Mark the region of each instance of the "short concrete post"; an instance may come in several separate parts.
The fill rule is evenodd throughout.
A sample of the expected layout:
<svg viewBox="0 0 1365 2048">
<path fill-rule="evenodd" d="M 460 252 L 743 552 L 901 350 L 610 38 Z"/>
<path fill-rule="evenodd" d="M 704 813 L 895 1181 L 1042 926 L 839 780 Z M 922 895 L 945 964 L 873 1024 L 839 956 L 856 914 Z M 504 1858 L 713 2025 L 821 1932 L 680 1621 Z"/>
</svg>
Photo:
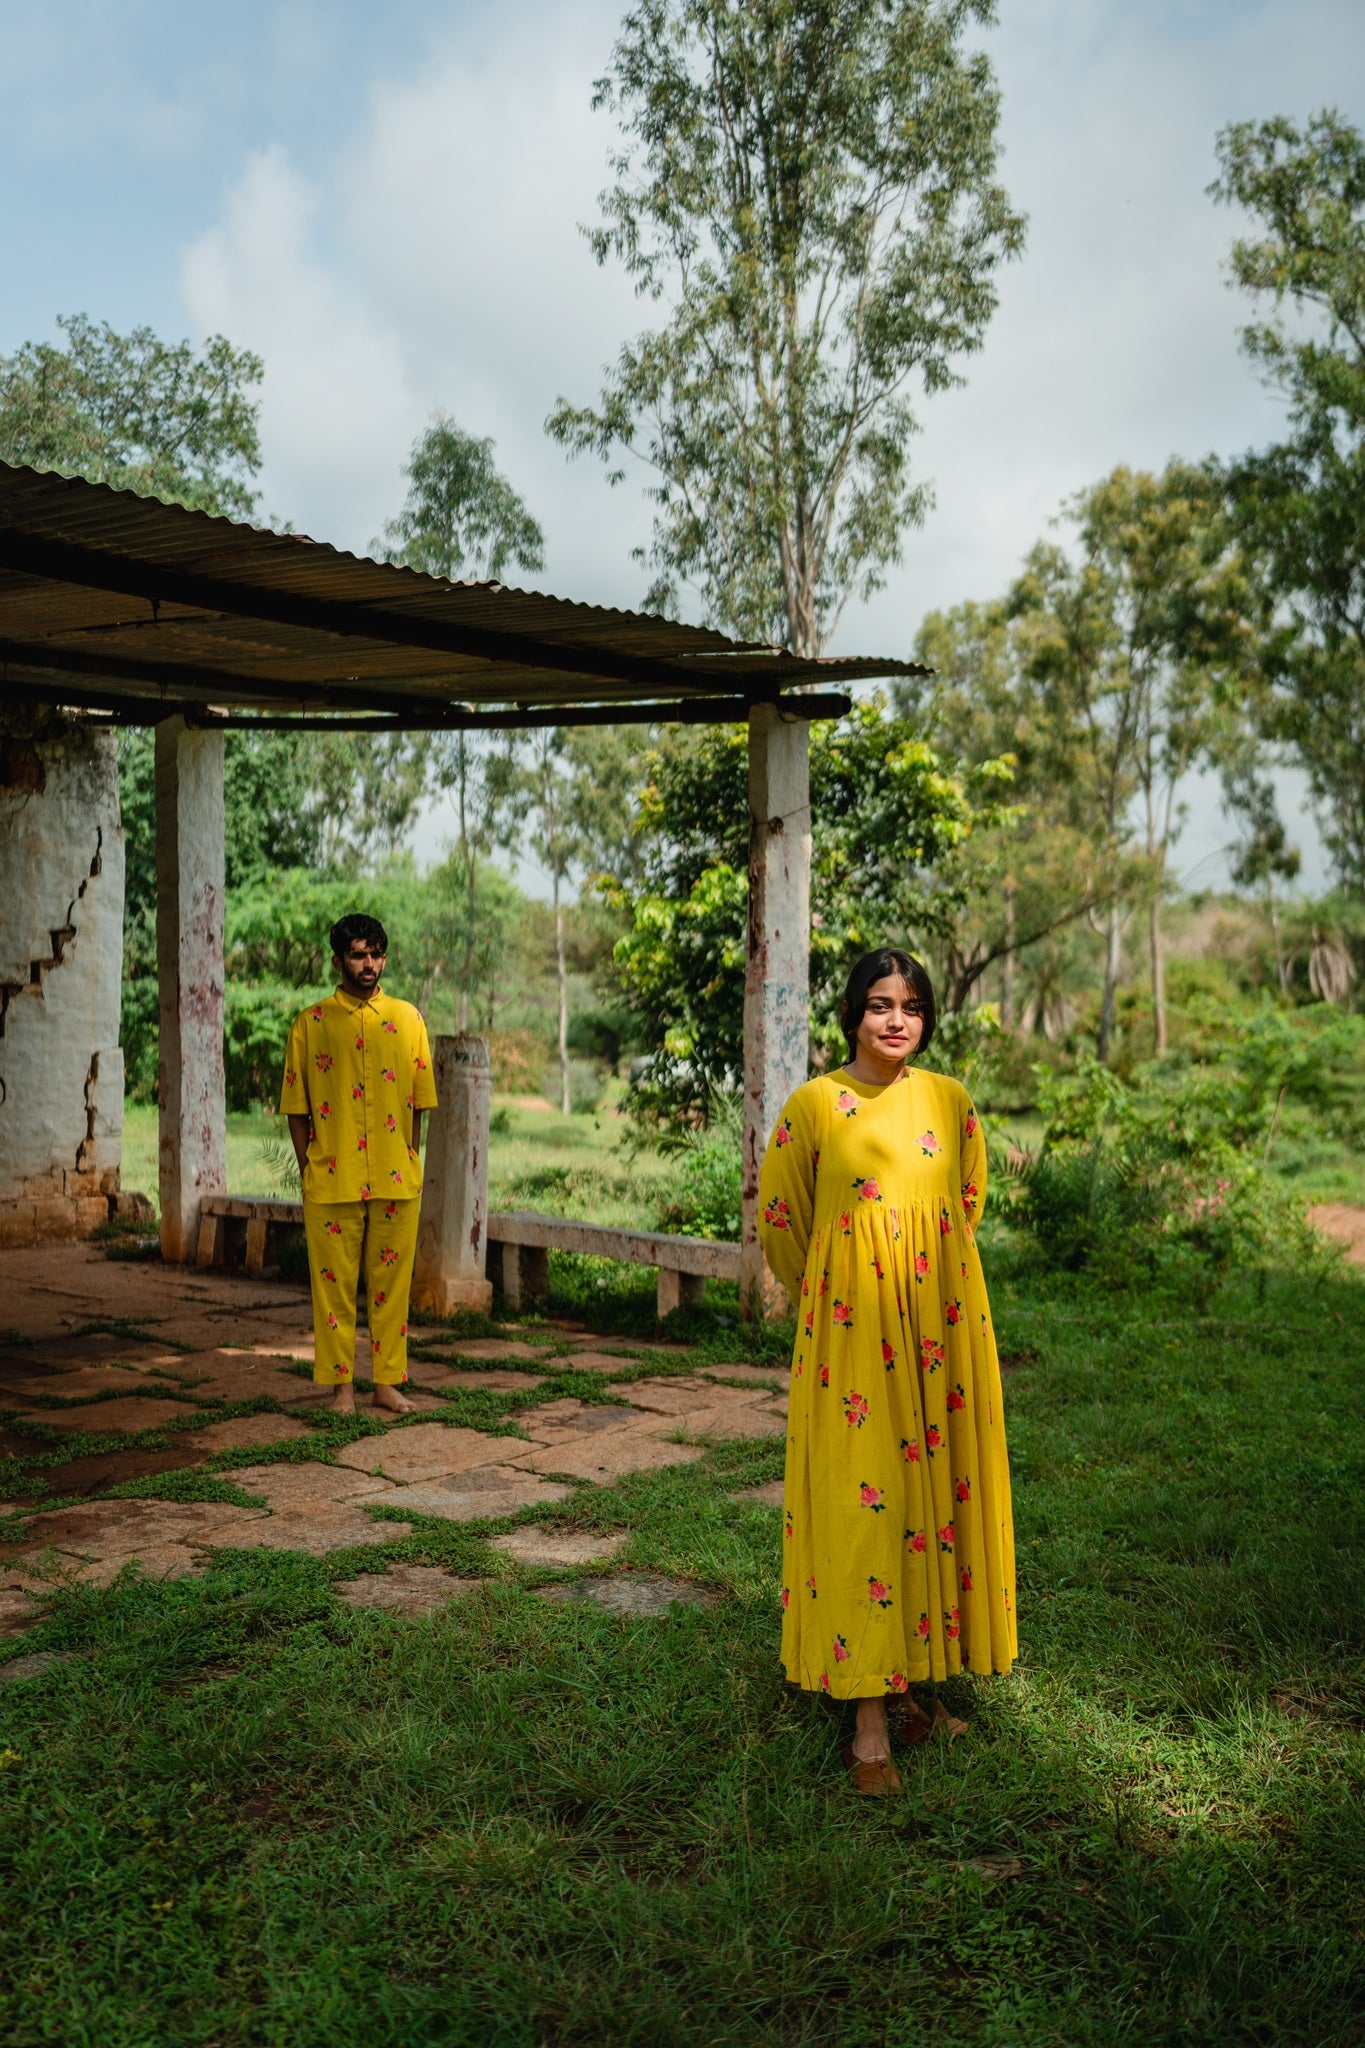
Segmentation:
<svg viewBox="0 0 1365 2048">
<path fill-rule="evenodd" d="M 549 1292 L 549 1252 L 543 1248 L 500 1241 L 490 1248 L 498 1256 L 496 1268 L 497 1280 L 505 1309 L 510 1313 L 517 1313 Z"/>
<path fill-rule="evenodd" d="M 675 1309 L 703 1306 L 705 1290 L 705 1276 L 686 1274 L 661 1266 L 658 1270 L 656 1295 L 657 1315 L 660 1322 Z"/>
<path fill-rule="evenodd" d="M 180 717 L 158 723 L 155 739 L 157 914 L 157 953 L 159 986 L 160 1240 L 164 1259 L 186 1263 L 197 1257 L 200 1198 L 226 1191 L 223 1037 L 224 969 L 224 734 L 189 730 Z"/>
<path fill-rule="evenodd" d="M 472 1034 L 436 1037 L 433 1052 L 438 1107 L 430 1111 L 417 1249 L 411 1299 L 415 1307 L 443 1314 L 460 1307 L 488 1311 L 493 1289 L 485 1274 L 491 1077 L 488 1040 Z"/>
<path fill-rule="evenodd" d="M 744 1109 L 740 1286 L 741 1316 L 748 1321 L 785 1312 L 785 1293 L 767 1269 L 757 1237 L 759 1171 L 768 1138 L 788 1095 L 807 1078 L 809 1055 L 809 978 L 811 825 L 809 791 L 809 725 L 768 705 L 750 710 L 748 747 L 750 828 L 747 956 L 744 1013 Z"/>
</svg>

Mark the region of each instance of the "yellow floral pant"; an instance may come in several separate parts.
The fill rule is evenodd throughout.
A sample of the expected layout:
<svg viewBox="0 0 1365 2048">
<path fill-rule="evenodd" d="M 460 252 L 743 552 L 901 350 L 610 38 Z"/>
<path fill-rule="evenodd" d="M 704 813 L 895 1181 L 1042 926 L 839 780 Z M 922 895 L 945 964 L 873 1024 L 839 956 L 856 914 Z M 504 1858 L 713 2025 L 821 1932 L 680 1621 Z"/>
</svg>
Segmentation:
<svg viewBox="0 0 1365 2048">
<path fill-rule="evenodd" d="M 304 1201 L 303 1210 L 311 1280 L 315 1339 L 314 1382 L 333 1385 L 353 1378 L 357 1319 L 357 1288 L 363 1271 L 371 1354 L 371 1376 L 375 1384 L 399 1385 L 407 1380 L 407 1344 L 409 1292 L 417 1238 L 420 1203 L 418 1199 L 328 1204 Z"/>
</svg>

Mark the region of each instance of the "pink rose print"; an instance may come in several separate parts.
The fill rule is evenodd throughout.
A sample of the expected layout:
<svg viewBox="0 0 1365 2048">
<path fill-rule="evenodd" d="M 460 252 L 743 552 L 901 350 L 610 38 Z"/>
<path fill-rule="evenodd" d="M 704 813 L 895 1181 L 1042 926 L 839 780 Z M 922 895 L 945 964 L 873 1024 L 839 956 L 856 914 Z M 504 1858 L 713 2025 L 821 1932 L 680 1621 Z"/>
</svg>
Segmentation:
<svg viewBox="0 0 1365 2048">
<path fill-rule="evenodd" d="M 894 1363 L 896 1356 L 895 1348 L 887 1340 L 882 1339 L 882 1354 L 884 1365 L 889 1369 Z"/>
<path fill-rule="evenodd" d="M 861 1180 L 855 1180 L 853 1185 L 861 1200 L 873 1202 L 880 1202 L 882 1198 L 876 1179 L 866 1178 Z"/>
<path fill-rule="evenodd" d="M 967 1137 L 974 1136 L 979 1126 L 977 1117 L 973 1111 L 969 1111 L 964 1124 L 964 1132 Z"/>
<path fill-rule="evenodd" d="M 377 1357 L 381 1348 L 379 1340 L 376 1338 L 372 1340 L 372 1354 Z"/>
<path fill-rule="evenodd" d="M 331 1116 L 331 1107 L 329 1103 L 323 1102 L 318 1106 L 317 1115 L 321 1120 L 325 1120 Z"/>
<path fill-rule="evenodd" d="M 942 1145 L 932 1130 L 926 1130 L 917 1140 L 923 1155 L 931 1157 L 941 1153 L 943 1149 Z"/>
<path fill-rule="evenodd" d="M 790 1211 L 787 1202 L 781 1199 L 774 1199 L 765 1206 L 764 1219 L 770 1227 L 779 1230 L 787 1230 L 790 1226 Z"/>
<path fill-rule="evenodd" d="M 785 1587 L 781 1590 L 780 1602 L 781 1608 L 784 1613 L 788 1610 L 790 1602 L 790 1596 L 789 1589 Z"/>
<path fill-rule="evenodd" d="M 325 1267 L 321 1269 L 320 1277 L 324 1282 L 335 1283 L 336 1279 L 336 1274 L 332 1269 Z"/>
<path fill-rule="evenodd" d="M 955 1494 L 958 1501 L 962 1503 L 970 1501 L 971 1495 L 970 1478 L 965 1476 L 957 1481 L 955 1489 Z"/>
<path fill-rule="evenodd" d="M 370 1199 L 371 1191 L 367 1183 L 360 1190 L 360 1199 L 367 1202 Z"/>
<path fill-rule="evenodd" d="M 813 1599 L 818 1597 L 817 1590 L 816 1576 L 813 1572 L 808 1578 L 806 1582 L 807 1587 Z"/>
<path fill-rule="evenodd" d="M 908 1680 L 904 1672 L 894 1671 L 885 1681 L 887 1691 L 893 1694 L 905 1694 L 908 1690 Z"/>
<path fill-rule="evenodd" d="M 858 1099 L 851 1091 L 842 1090 L 837 1098 L 836 1107 L 845 1117 L 851 1117 L 857 1113 Z"/>
<path fill-rule="evenodd" d="M 860 1504 L 874 1512 L 884 1511 L 885 1505 L 882 1490 L 866 1482 L 860 1482 Z"/>
<path fill-rule="evenodd" d="M 952 1227 L 951 1217 L 945 1209 L 940 1216 L 940 1237 L 950 1234 Z"/>
<path fill-rule="evenodd" d="M 315 1056 L 314 1064 L 319 1072 L 324 1073 L 330 1071 L 334 1063 L 333 1056 L 324 1051 L 319 1051 Z"/>
<path fill-rule="evenodd" d="M 914 1267 L 917 1283 L 921 1285 L 929 1270 L 929 1260 L 927 1254 L 923 1252 L 915 1254 Z"/>
<path fill-rule="evenodd" d="M 357 1035 L 354 1042 L 354 1046 L 357 1051 L 364 1051 L 365 1047 L 365 1041 L 362 1033 Z"/>
<path fill-rule="evenodd" d="M 326 1169 L 329 1175 L 335 1175 L 337 1164 L 337 1160 L 336 1155 L 331 1155 L 326 1162 Z"/>
<path fill-rule="evenodd" d="M 804 1334 L 809 1337 L 813 1334 L 813 1310 L 807 1312 L 804 1321 Z"/>
<path fill-rule="evenodd" d="M 878 1258 L 874 1256 L 872 1264 L 875 1277 L 879 1280 L 884 1277 L 883 1269 Z"/>
<path fill-rule="evenodd" d="M 397 1169 L 390 1169 L 390 1175 L 391 1181 L 396 1185 L 401 1185 L 403 1177 L 401 1171 Z"/>
<path fill-rule="evenodd" d="M 931 1337 L 926 1336 L 921 1339 L 921 1369 L 932 1373 L 945 1363 L 946 1353 L 944 1345 Z"/>
<path fill-rule="evenodd" d="M 955 1531 L 954 1524 L 950 1521 L 941 1527 L 937 1533 L 941 1549 L 947 1552 L 951 1552 L 955 1542 Z"/>
<path fill-rule="evenodd" d="M 821 1277 L 817 1286 L 817 1295 L 824 1296 L 829 1290 L 828 1272 L 826 1271 Z"/>
<path fill-rule="evenodd" d="M 845 1639 L 840 1635 L 836 1635 L 833 1644 L 833 1656 L 837 1664 L 848 1660 L 850 1655 Z"/>
<path fill-rule="evenodd" d="M 853 1322 L 852 1306 L 843 1302 L 836 1298 L 832 1308 L 832 1321 L 836 1326 L 851 1329 Z"/>
<path fill-rule="evenodd" d="M 408 1334 L 408 1325 L 405 1320 L 400 1326 L 399 1334 L 401 1338 L 406 1338 Z"/>
<path fill-rule="evenodd" d="M 960 1635 L 960 1629 L 959 1608 L 955 1605 L 950 1611 L 944 1610 L 945 1634 L 949 1640 L 957 1640 Z"/>
<path fill-rule="evenodd" d="M 964 1206 L 970 1208 L 975 1204 L 978 1194 L 977 1185 L 973 1182 L 967 1182 L 962 1189 L 962 1198 Z"/>
<path fill-rule="evenodd" d="M 373 1298 L 373 1302 L 374 1306 L 379 1307 L 383 1306 L 387 1300 L 387 1294 L 381 1289 Z"/>
<path fill-rule="evenodd" d="M 822 1691 L 829 1693 L 831 1689 L 830 1685 L 830 1681 L 827 1673 L 820 1673 L 819 1686 Z"/>
<path fill-rule="evenodd" d="M 851 1232 L 851 1225 L 849 1213 L 845 1211 L 840 1213 L 838 1220 L 838 1229 L 843 1234 L 848 1236 Z"/>
<path fill-rule="evenodd" d="M 335 1312 L 329 1312 L 327 1316 L 327 1324 L 329 1328 L 334 1329 L 338 1328 L 338 1319 Z"/>
<path fill-rule="evenodd" d="M 312 1021 L 321 1022 L 323 1017 L 323 1010 L 319 1007 L 315 1007 L 310 1013 Z"/>
<path fill-rule="evenodd" d="M 367 1151 L 367 1138 L 365 1134 L 361 1134 L 357 1140 L 356 1149 L 360 1151 Z"/>
<path fill-rule="evenodd" d="M 291 1068 L 286 1067 L 284 1079 L 286 1088 L 291 1088 L 295 1086 L 297 1079 L 296 1071 Z"/>
<path fill-rule="evenodd" d="M 926 1445 L 932 1457 L 934 1451 L 942 1446 L 942 1437 L 936 1425 L 929 1422 L 926 1426 Z"/>
<path fill-rule="evenodd" d="M 922 1639 L 927 1639 L 930 1634 L 928 1613 L 922 1613 L 916 1628 L 917 1635 Z"/>
<path fill-rule="evenodd" d="M 907 1463 L 915 1463 L 920 1462 L 920 1452 L 917 1440 L 900 1439 L 900 1447 L 903 1458 Z"/>
<path fill-rule="evenodd" d="M 954 1299 L 944 1304 L 944 1314 L 946 1323 L 950 1326 L 957 1326 L 963 1319 L 963 1309 L 960 1301 Z"/>
<path fill-rule="evenodd" d="M 791 1143 L 791 1129 L 789 1120 L 785 1119 L 779 1123 L 774 1135 L 774 1142 L 776 1146 L 783 1147 Z"/>
<path fill-rule="evenodd" d="M 362 1083 L 357 1083 L 352 1086 L 351 1095 L 353 1100 L 359 1100 L 363 1099 L 364 1093 L 364 1087 Z"/>
<path fill-rule="evenodd" d="M 957 1412 L 965 1409 L 965 1395 L 963 1386 L 959 1383 L 948 1389 L 946 1396 L 946 1406 L 949 1412 Z"/>
<path fill-rule="evenodd" d="M 824 1388 L 828 1388 L 830 1384 L 830 1366 L 826 1363 L 821 1366 L 820 1371 L 820 1385 Z"/>
<path fill-rule="evenodd" d="M 392 1068 L 381 1068 L 381 1079 L 387 1082 L 396 1083 L 396 1071 Z"/>
<path fill-rule="evenodd" d="M 784 1540 L 792 1540 L 794 1533 L 794 1525 L 792 1511 L 785 1511 L 784 1532 Z"/>
<path fill-rule="evenodd" d="M 967 1277 L 967 1267 L 964 1261 L 960 1267 L 960 1274 L 963 1280 L 965 1281 Z"/>
<path fill-rule="evenodd" d="M 869 1413 L 869 1406 L 867 1400 L 859 1392 L 853 1391 L 843 1397 L 843 1402 L 849 1426 L 853 1428 L 861 1428 Z"/>
<path fill-rule="evenodd" d="M 386 1019 L 382 1022 L 382 1028 L 385 1032 L 396 1035 L 397 1029 L 396 1025 L 392 1020 Z"/>
<path fill-rule="evenodd" d="M 349 1364 L 341 1364 L 336 1368 L 338 1379 L 343 1380 L 350 1377 L 352 1369 Z"/>
<path fill-rule="evenodd" d="M 386 1220 L 392 1220 L 396 1217 L 398 1205 L 395 1201 L 389 1201 L 385 1203 L 383 1212 Z"/>
<path fill-rule="evenodd" d="M 970 1567 L 963 1566 L 960 1572 L 960 1582 L 961 1590 L 964 1594 L 973 1590 L 972 1577 Z"/>
<path fill-rule="evenodd" d="M 425 1071 L 428 1065 L 427 1061 L 417 1056 L 413 1063 L 416 1070 L 421 1071 Z"/>
<path fill-rule="evenodd" d="M 922 1530 L 918 1530 L 912 1533 L 907 1532 L 907 1541 L 910 1549 L 917 1554 L 923 1554 L 927 1548 L 927 1540 L 926 1533 Z"/>
<path fill-rule="evenodd" d="M 386 1266 L 396 1265 L 398 1261 L 398 1251 L 394 1248 L 386 1246 L 381 1248 L 380 1255 L 380 1263 Z"/>
<path fill-rule="evenodd" d="M 341 1233 L 341 1227 L 340 1223 L 334 1220 L 328 1220 L 324 1226 L 326 1233 L 338 1237 Z"/>
<path fill-rule="evenodd" d="M 801 1287 L 801 1294 L 803 1298 L 809 1295 L 810 1290 L 808 1277 L 803 1276 Z"/>
<path fill-rule="evenodd" d="M 868 1585 L 870 1603 L 875 1604 L 884 1609 L 890 1608 L 893 1604 L 888 1586 L 874 1576 L 869 1578 Z"/>
</svg>

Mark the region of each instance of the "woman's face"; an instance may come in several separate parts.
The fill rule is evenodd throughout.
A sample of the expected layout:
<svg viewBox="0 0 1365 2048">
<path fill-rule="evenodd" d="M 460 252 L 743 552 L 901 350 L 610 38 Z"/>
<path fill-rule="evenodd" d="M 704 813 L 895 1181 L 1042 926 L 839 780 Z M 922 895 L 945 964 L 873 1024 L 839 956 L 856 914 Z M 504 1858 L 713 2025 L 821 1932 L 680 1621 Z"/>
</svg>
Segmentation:
<svg viewBox="0 0 1365 2048">
<path fill-rule="evenodd" d="M 917 1050 L 923 1033 L 923 1016 L 919 998 L 911 987 L 898 976 L 888 976 L 873 983 L 868 992 L 864 1014 L 857 1028 L 857 1045 L 859 1053 L 879 1062 L 896 1062 L 905 1060 Z"/>
</svg>

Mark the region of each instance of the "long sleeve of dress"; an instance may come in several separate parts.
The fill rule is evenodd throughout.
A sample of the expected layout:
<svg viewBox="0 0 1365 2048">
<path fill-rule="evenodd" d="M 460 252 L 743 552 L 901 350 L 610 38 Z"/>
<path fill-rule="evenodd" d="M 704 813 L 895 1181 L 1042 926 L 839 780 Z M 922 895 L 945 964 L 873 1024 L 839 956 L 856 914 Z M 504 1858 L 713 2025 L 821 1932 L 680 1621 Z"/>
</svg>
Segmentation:
<svg viewBox="0 0 1365 2048">
<path fill-rule="evenodd" d="M 790 1097 L 770 1138 L 760 1175 L 758 1233 L 768 1265 L 794 1300 L 799 1294 L 813 1224 L 815 1181 L 819 1156 L 816 1102 L 808 1083 Z"/>
<path fill-rule="evenodd" d="M 978 1116 L 970 1099 L 964 1091 L 962 1097 L 962 1119 L 960 1131 L 960 1154 L 962 1181 L 962 1203 L 969 1229 L 974 1233 L 984 1208 L 987 1188 L 987 1159 L 985 1139 Z"/>
</svg>

